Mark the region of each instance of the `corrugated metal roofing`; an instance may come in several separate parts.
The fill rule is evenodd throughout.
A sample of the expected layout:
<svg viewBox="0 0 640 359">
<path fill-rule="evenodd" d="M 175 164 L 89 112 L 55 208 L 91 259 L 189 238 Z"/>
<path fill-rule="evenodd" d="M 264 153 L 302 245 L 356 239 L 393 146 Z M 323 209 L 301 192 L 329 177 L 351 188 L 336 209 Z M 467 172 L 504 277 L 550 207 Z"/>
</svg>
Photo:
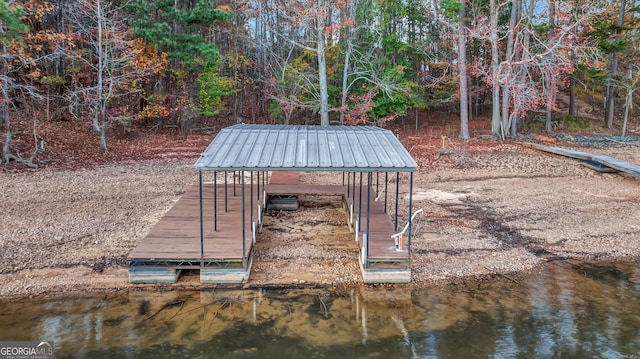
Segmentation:
<svg viewBox="0 0 640 359">
<path fill-rule="evenodd" d="M 221 130 L 195 164 L 197 170 L 224 171 L 252 170 L 257 171 L 272 171 L 298 169 L 304 171 L 346 171 L 369 172 L 414 172 L 418 166 L 408 152 L 391 131 L 376 127 L 366 126 L 307 126 L 238 124 Z"/>
</svg>

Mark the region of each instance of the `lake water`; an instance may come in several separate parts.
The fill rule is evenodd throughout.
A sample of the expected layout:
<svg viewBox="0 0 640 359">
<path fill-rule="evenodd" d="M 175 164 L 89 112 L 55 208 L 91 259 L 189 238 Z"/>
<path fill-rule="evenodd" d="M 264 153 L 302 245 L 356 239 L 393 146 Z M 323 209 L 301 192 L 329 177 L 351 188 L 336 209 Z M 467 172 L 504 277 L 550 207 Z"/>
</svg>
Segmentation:
<svg viewBox="0 0 640 359">
<path fill-rule="evenodd" d="M 178 291 L 138 291 L 104 294 L 77 293 L 73 295 L 0 302 L 0 340 L 54 340 L 56 358 L 360 358 L 364 357 L 385 358 L 638 358 L 640 351 L 640 268 L 637 263 L 621 263 L 610 265 L 557 261 L 531 275 L 517 279 L 505 277 L 426 289 L 367 286 L 351 289 L 228 290 Z"/>
</svg>

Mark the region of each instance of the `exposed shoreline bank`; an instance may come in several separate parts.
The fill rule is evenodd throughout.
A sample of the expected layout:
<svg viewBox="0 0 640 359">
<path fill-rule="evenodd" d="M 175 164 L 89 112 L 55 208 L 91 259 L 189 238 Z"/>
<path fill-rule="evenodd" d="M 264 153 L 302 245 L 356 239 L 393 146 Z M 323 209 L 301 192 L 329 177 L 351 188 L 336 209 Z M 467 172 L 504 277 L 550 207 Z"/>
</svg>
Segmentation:
<svg viewBox="0 0 640 359">
<path fill-rule="evenodd" d="M 627 175 L 598 173 L 583 166 L 579 162 L 510 144 L 487 147 L 472 142 L 454 149 L 451 154 L 434 158 L 435 147 L 416 145 L 413 153 L 420 167 L 415 177 L 414 190 L 417 208 L 423 208 L 426 215 L 416 225 L 412 253 L 412 286 L 425 286 L 462 281 L 525 275 L 541 267 L 547 261 L 563 258 L 605 261 L 637 261 L 640 256 L 640 179 Z M 19 298 L 65 292 L 94 291 L 199 289 L 197 277 L 182 279 L 172 286 L 129 285 L 125 256 L 198 177 L 190 158 L 115 163 L 81 170 L 41 170 L 33 172 L 2 174 L 7 197 L 0 205 L 0 298 Z M 296 253 L 286 250 L 294 246 L 256 247 L 257 255 L 249 282 L 239 288 L 330 286 L 359 286 L 357 260 L 346 255 L 352 249 L 345 238 L 343 252 L 332 250 L 317 254 L 323 244 L 296 237 L 297 233 L 318 233 L 318 213 L 332 207 L 328 205 L 285 214 L 290 220 L 271 219 L 272 228 L 264 236 L 293 241 L 297 244 Z M 631 146 L 623 149 L 613 148 L 598 152 L 640 164 L 640 148 Z M 335 176 L 303 175 L 302 181 L 335 181 Z M 322 215 L 322 223 L 339 227 L 340 223 Z M 300 258 L 301 251 L 310 253 L 308 258 Z"/>
</svg>

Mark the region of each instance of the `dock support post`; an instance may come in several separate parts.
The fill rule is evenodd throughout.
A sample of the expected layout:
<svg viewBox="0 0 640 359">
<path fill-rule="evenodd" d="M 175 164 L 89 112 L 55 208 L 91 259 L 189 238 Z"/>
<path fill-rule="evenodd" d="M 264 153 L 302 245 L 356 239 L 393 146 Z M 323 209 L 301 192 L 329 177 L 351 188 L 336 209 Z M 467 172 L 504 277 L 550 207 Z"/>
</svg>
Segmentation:
<svg viewBox="0 0 640 359">
<path fill-rule="evenodd" d="M 356 177 L 356 173 L 354 170 L 353 174 L 352 191 L 352 197 L 354 201 L 353 200 L 354 207 L 355 205 L 355 189 Z"/>
<path fill-rule="evenodd" d="M 250 171 L 250 223 L 253 223 L 254 218 L 253 215 L 253 184 L 254 186 L 253 179 L 253 171 Z"/>
<path fill-rule="evenodd" d="M 244 171 L 241 171 L 241 183 L 242 187 L 241 191 L 242 195 L 241 203 L 242 203 L 241 207 L 242 213 L 242 258 L 243 266 L 246 265 L 245 252 L 245 196 L 244 175 Z"/>
<path fill-rule="evenodd" d="M 225 212 L 228 212 L 228 200 L 227 177 L 228 172 L 226 170 L 224 173 L 224 187 L 225 205 Z"/>
<path fill-rule="evenodd" d="M 370 229 L 371 197 L 371 191 L 372 173 L 368 171 L 367 188 L 367 222 L 366 239 L 367 237 L 366 244 L 366 260 L 364 264 L 366 269 L 368 265 L 369 242 L 370 234 Z"/>
<path fill-rule="evenodd" d="M 347 173 L 347 198 L 350 198 L 350 186 L 351 178 L 350 173 Z M 343 186 L 344 184 L 344 171 L 343 173 Z"/>
<path fill-rule="evenodd" d="M 214 171 L 213 175 L 214 197 L 214 231 L 217 231 L 217 171 Z"/>
<path fill-rule="evenodd" d="M 399 176 L 399 172 L 396 172 L 396 184 L 395 213 L 394 232 L 398 232 L 398 211 L 399 193 L 399 180 L 400 182 Z"/>
<path fill-rule="evenodd" d="M 384 204 L 384 213 L 387 213 L 387 201 L 388 183 L 388 172 L 385 172 L 385 185 L 384 189 L 385 193 Z"/>
<path fill-rule="evenodd" d="M 413 172 L 411 172 L 410 175 L 409 196 L 409 213 L 408 211 L 409 219 L 408 235 L 407 246 L 407 252 L 409 256 L 410 254 L 411 243 L 412 237 L 412 204 L 413 180 Z"/>
<path fill-rule="evenodd" d="M 357 229 L 361 230 L 362 216 L 362 182 L 363 174 L 364 173 L 360 172 L 359 187 L 359 202 L 358 217 L 360 220 L 359 228 Z"/>
<path fill-rule="evenodd" d="M 203 248 L 203 235 L 204 231 L 203 216 L 203 190 L 202 175 L 202 171 L 199 171 L 199 206 L 200 228 L 200 249 L 201 259 L 203 256 L 204 251 Z"/>
</svg>

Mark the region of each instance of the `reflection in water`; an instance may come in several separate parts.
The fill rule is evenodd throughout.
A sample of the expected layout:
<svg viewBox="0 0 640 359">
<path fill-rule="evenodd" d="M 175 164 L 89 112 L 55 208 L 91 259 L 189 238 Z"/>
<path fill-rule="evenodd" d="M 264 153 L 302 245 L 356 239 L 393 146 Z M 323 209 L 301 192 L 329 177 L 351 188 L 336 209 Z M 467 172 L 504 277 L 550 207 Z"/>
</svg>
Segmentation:
<svg viewBox="0 0 640 359">
<path fill-rule="evenodd" d="M 618 264 L 608 267 L 584 263 L 557 262 L 529 277 L 517 280 L 476 281 L 469 284 L 416 289 L 407 287 L 391 288 L 369 286 L 343 291 L 332 289 L 300 290 L 205 290 L 198 292 L 173 291 L 165 292 L 135 291 L 105 295 L 83 295 L 2 303 L 0 317 L 0 340 L 54 340 L 56 347 L 56 357 L 105 358 L 185 357 L 208 358 L 285 358 L 296 357 L 351 358 L 375 356 L 387 358 L 536 357 L 606 358 L 631 357 L 640 353 L 640 273 L 634 264 Z"/>
</svg>

